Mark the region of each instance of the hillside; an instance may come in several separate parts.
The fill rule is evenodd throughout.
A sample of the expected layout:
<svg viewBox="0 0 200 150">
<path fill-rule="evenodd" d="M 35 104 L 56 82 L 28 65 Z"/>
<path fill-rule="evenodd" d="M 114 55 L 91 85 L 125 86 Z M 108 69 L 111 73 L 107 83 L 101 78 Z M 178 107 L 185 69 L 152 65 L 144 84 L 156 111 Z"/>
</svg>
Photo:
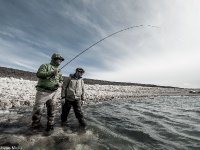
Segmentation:
<svg viewBox="0 0 200 150">
<path fill-rule="evenodd" d="M 11 77 L 19 79 L 21 79 L 21 78 L 25 80 L 37 81 L 36 73 L 34 72 L 25 71 L 11 68 L 1 67 L 0 65 L 0 77 Z M 135 86 L 152 87 L 171 88 L 173 88 L 174 87 L 167 86 L 163 86 L 148 84 L 133 83 L 119 82 L 113 82 L 101 80 L 99 80 L 84 78 L 84 79 L 85 84 L 88 84 L 92 85 L 96 84 L 103 85 L 116 85 L 131 86 L 131 85 Z M 66 77 L 64 76 L 63 76 L 64 78 Z"/>
</svg>

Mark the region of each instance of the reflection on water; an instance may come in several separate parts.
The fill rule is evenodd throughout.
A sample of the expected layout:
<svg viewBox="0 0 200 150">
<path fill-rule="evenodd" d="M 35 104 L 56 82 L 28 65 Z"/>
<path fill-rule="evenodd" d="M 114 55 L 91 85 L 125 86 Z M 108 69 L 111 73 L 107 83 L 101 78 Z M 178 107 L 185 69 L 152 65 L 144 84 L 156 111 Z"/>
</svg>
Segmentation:
<svg viewBox="0 0 200 150">
<path fill-rule="evenodd" d="M 80 127 L 72 110 L 68 119 L 69 122 L 67 127 L 61 128 L 60 125 L 60 110 L 57 111 L 55 130 L 53 134 L 47 137 L 43 135 L 45 127 L 43 128 L 36 134 L 30 135 L 26 126 L 30 121 L 32 108 L 26 108 L 18 110 L 12 110 L 11 113 L 0 113 L 0 133 L 1 131 L 0 140 L 0 144 L 15 145 L 20 146 L 24 149 L 54 149 L 91 150 L 95 149 L 96 150 L 133 150 L 148 150 L 146 149 L 154 150 L 158 149 L 177 150 L 194 150 L 200 149 L 200 97 L 158 97 L 152 98 L 144 97 L 142 98 L 112 101 L 97 105 L 91 106 L 86 106 L 83 108 L 86 119 L 88 123 L 88 126 L 85 130 Z M 45 126 L 46 122 L 45 118 L 47 113 L 45 111 L 41 122 Z"/>
</svg>

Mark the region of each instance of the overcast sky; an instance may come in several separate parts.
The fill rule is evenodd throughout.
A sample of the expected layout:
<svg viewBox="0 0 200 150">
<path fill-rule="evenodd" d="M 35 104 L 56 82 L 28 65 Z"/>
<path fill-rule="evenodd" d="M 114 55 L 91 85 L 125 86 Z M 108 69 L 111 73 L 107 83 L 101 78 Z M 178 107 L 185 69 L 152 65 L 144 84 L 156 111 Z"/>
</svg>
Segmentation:
<svg viewBox="0 0 200 150">
<path fill-rule="evenodd" d="M 0 0 L 0 66 L 35 72 L 41 64 L 50 62 L 51 55 L 54 53 L 60 53 L 65 59 L 60 68 L 77 55 L 90 46 L 107 36 L 122 29 L 134 26 L 140 26 L 116 34 L 99 43 L 84 53 L 74 60 L 61 71 L 66 76 L 74 72 L 75 68 L 82 67 L 86 70 L 84 77 L 87 78 L 115 81 L 172 86 L 190 88 L 200 88 L 200 0 Z"/>
</svg>

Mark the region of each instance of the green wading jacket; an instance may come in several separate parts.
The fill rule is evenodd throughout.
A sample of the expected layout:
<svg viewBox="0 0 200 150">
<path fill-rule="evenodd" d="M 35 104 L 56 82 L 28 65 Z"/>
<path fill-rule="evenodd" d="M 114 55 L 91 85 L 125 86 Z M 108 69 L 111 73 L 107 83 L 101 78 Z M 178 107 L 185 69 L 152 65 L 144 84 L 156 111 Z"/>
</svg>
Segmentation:
<svg viewBox="0 0 200 150">
<path fill-rule="evenodd" d="M 78 78 L 75 78 L 73 74 L 69 74 L 71 75 L 65 79 L 63 84 L 62 87 L 61 93 L 61 97 L 72 101 L 75 100 L 84 100 L 85 98 L 85 91 L 84 82 L 82 78 L 76 79 Z"/>
<path fill-rule="evenodd" d="M 54 77 L 54 70 L 57 69 L 58 69 L 58 67 L 54 62 L 54 58 L 52 55 L 52 59 L 50 64 L 44 64 L 40 66 L 36 74 L 36 76 L 39 78 L 36 88 L 39 92 L 40 91 L 46 90 L 53 91 L 57 90 L 59 86 L 59 82 L 60 83 L 62 84 L 63 80 L 61 72 L 60 72 L 56 75 Z"/>
</svg>

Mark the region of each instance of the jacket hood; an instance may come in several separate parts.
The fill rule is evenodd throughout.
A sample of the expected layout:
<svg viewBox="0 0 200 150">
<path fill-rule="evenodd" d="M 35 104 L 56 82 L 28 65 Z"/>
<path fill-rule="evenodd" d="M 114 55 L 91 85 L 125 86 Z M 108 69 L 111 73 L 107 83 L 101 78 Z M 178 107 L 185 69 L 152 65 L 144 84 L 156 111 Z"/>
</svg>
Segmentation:
<svg viewBox="0 0 200 150">
<path fill-rule="evenodd" d="M 54 53 L 51 58 L 51 64 L 54 66 L 58 66 L 55 62 L 56 59 L 60 59 L 60 60 L 64 61 L 64 59 L 60 54 L 56 53 Z"/>
<path fill-rule="evenodd" d="M 55 60 L 57 58 L 63 61 L 64 61 L 64 59 L 60 54 L 56 53 L 54 53 L 51 58 L 53 60 Z"/>
</svg>

